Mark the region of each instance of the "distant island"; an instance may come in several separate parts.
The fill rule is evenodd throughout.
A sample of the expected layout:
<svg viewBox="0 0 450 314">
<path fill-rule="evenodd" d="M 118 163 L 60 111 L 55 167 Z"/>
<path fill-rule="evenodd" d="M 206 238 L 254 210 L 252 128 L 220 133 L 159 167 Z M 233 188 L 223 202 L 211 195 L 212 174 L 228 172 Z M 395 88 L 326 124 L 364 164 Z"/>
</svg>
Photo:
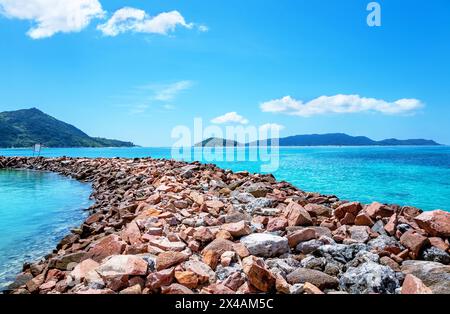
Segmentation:
<svg viewBox="0 0 450 314">
<path fill-rule="evenodd" d="M 0 147 L 4 148 L 23 147 L 31 147 L 35 144 L 39 143 L 47 147 L 131 147 L 136 146 L 131 142 L 126 142 L 117 140 L 93 137 L 89 136 L 82 131 L 75 127 L 50 116 L 35 108 L 21 110 L 4 112 L 0 112 Z"/>
<path fill-rule="evenodd" d="M 278 145 L 282 147 L 303 146 L 439 146 L 439 144 L 432 140 L 418 139 L 399 140 L 397 139 L 387 139 L 379 141 L 376 141 L 364 136 L 352 136 L 341 133 L 334 133 L 330 134 L 322 134 L 300 135 L 286 137 L 278 139 Z M 195 147 L 234 147 L 245 146 L 250 147 L 268 145 L 270 145 L 277 140 L 274 139 L 270 139 L 266 141 L 258 141 L 244 144 L 236 141 L 228 140 L 217 138 L 209 138 L 195 145 Z"/>
</svg>

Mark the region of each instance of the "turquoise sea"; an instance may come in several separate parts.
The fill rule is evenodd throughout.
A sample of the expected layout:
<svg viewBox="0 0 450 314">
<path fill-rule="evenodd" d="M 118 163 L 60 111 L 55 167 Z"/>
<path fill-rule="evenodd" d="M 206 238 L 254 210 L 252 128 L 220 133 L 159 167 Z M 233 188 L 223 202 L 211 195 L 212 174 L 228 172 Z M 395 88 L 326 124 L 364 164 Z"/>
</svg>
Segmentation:
<svg viewBox="0 0 450 314">
<path fill-rule="evenodd" d="M 91 186 L 51 173 L 31 171 L 5 170 L 0 170 L 0 290 L 13 280 L 16 274 L 21 271 L 23 263 L 38 260 L 53 250 L 57 244 L 72 228 L 81 225 L 88 212 L 82 211 L 91 205 L 89 198 L 91 191 Z"/>
<path fill-rule="evenodd" d="M 450 210 L 450 147 L 312 147 L 280 148 L 278 153 L 270 156 L 272 161 L 279 161 L 279 166 L 273 173 L 277 179 L 290 182 L 303 190 L 335 195 L 342 199 L 355 200 L 367 203 L 374 201 L 414 206 L 427 210 L 439 209 Z M 0 282 L 5 282 L 12 269 L 20 271 L 20 263 L 41 257 L 52 250 L 69 228 L 80 224 L 86 214 L 80 209 L 89 207 L 90 186 L 54 174 L 23 171 L 0 171 Z M 44 149 L 40 155 L 47 157 L 69 156 L 74 157 L 118 157 L 133 158 L 138 157 L 173 158 L 171 148 L 137 148 L 90 148 Z M 212 162 L 197 149 L 191 151 L 192 155 L 179 158 L 187 161 L 198 160 L 203 162 L 214 163 L 223 168 L 239 171 L 261 172 L 261 166 L 268 161 L 224 161 L 225 151 L 212 152 Z M 31 149 L 0 149 L 0 155 L 11 156 L 33 156 Z M 249 156 L 252 153 L 245 149 L 239 149 Z"/>
</svg>

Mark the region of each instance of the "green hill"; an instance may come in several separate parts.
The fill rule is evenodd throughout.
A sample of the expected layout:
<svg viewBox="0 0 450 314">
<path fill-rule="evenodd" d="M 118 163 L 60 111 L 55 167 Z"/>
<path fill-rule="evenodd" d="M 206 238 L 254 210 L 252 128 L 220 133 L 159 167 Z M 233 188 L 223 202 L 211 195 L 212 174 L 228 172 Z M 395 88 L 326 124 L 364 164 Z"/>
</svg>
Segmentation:
<svg viewBox="0 0 450 314">
<path fill-rule="evenodd" d="M 42 144 L 47 147 L 133 147 L 134 143 L 100 138 L 94 138 L 89 136 L 75 127 L 50 116 L 35 108 L 29 109 L 5 112 L 0 112 L 0 147 L 4 148 L 19 147 L 30 147 L 37 143 Z"/>
</svg>

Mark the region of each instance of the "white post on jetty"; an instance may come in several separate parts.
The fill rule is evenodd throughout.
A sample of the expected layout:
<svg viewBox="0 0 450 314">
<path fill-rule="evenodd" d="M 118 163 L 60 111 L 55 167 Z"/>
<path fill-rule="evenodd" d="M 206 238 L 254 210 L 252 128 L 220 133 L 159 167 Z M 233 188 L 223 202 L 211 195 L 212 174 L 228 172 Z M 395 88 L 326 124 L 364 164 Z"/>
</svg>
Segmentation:
<svg viewBox="0 0 450 314">
<path fill-rule="evenodd" d="M 43 145 L 38 143 L 33 145 L 33 157 L 39 157 L 41 152 L 42 146 Z"/>
</svg>

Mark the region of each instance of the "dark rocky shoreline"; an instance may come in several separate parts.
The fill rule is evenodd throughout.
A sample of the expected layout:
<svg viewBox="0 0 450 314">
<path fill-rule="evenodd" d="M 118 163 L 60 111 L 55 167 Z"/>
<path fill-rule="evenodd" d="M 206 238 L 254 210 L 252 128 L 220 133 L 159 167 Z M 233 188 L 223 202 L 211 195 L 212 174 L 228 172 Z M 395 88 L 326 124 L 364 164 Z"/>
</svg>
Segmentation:
<svg viewBox="0 0 450 314">
<path fill-rule="evenodd" d="M 96 294 L 204 293 L 225 294 L 275 293 L 294 294 L 378 293 L 383 294 L 450 293 L 450 213 L 439 210 L 425 213 L 414 207 L 375 203 L 367 205 L 356 202 L 341 201 L 337 197 L 304 192 L 285 182 L 278 182 L 270 175 L 253 175 L 245 172 L 235 173 L 209 165 L 150 159 L 107 159 L 0 157 L 0 168 L 32 169 L 56 172 L 83 181 L 92 183 L 94 204 L 89 209 L 91 214 L 82 225 L 64 238 L 53 252 L 39 262 L 24 265 L 23 271 L 7 292 L 15 294 L 49 293 Z"/>
</svg>

